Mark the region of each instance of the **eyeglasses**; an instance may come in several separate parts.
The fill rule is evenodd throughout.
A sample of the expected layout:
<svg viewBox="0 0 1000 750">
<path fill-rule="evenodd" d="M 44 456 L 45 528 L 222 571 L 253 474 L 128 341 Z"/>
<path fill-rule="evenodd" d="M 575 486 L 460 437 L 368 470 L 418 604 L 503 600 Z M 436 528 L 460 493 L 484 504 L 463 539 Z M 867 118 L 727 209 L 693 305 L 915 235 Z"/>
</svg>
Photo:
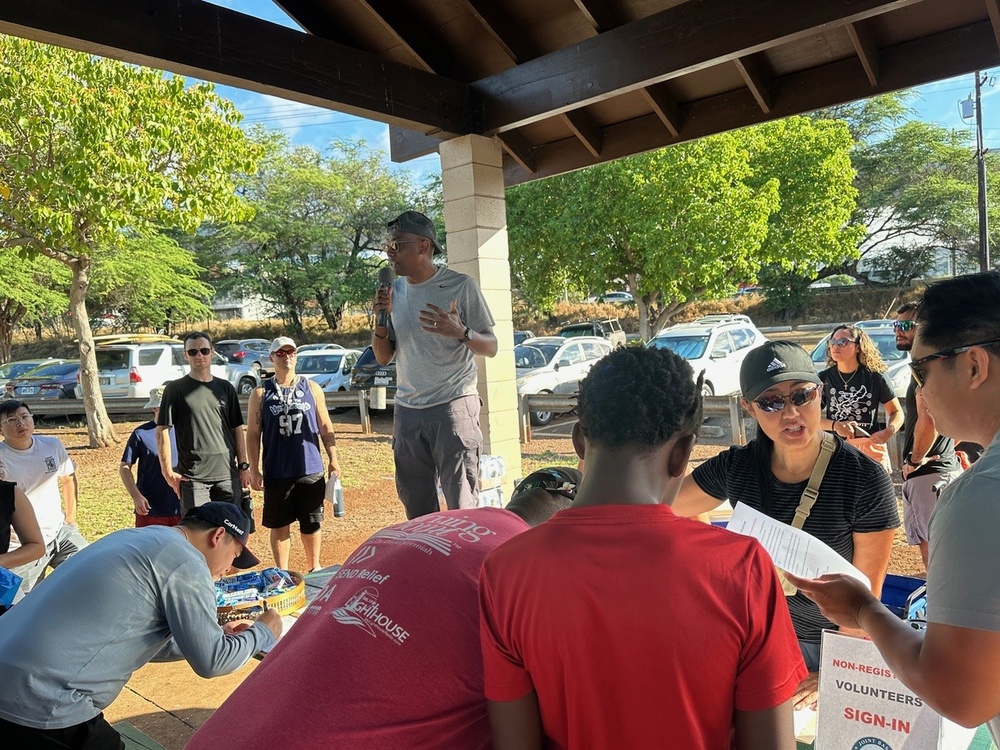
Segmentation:
<svg viewBox="0 0 1000 750">
<path fill-rule="evenodd" d="M 203 347 L 204 348 L 191 348 L 186 350 L 187 355 L 192 358 L 200 354 L 204 356 L 208 356 L 212 351 L 212 349 Z"/>
<path fill-rule="evenodd" d="M 912 330 L 917 326 L 917 322 L 913 320 L 897 320 L 892 323 L 892 327 L 895 332 L 908 332 Z"/>
<path fill-rule="evenodd" d="M 829 340 L 830 346 L 835 347 L 843 347 L 852 344 L 856 343 L 856 339 L 846 338 L 838 338 Z"/>
<path fill-rule="evenodd" d="M 398 252 L 400 246 L 415 243 L 422 242 L 424 239 L 411 239 L 407 240 L 390 240 L 386 242 L 385 248 L 387 251 Z"/>
<path fill-rule="evenodd" d="M 297 355 L 297 350 L 285 350 L 281 349 L 271 353 L 281 358 L 293 357 Z"/>
<path fill-rule="evenodd" d="M 996 338 L 990 340 L 984 341 L 949 349 L 939 351 L 914 360 L 909 363 L 914 379 L 918 387 L 923 387 L 925 382 L 926 376 L 925 368 L 921 368 L 920 366 L 934 360 L 945 359 L 956 356 L 975 347 L 983 347 L 993 345 L 1000 343 L 1000 338 Z"/>
<path fill-rule="evenodd" d="M 20 424 L 29 425 L 33 423 L 33 414 L 27 414 L 25 415 L 16 415 L 2 420 L 3 425 L 10 427 L 14 427 Z"/>
<path fill-rule="evenodd" d="M 797 407 L 801 407 L 812 401 L 817 397 L 820 385 L 813 385 L 813 386 L 797 390 L 792 392 L 787 396 L 778 394 L 767 396 L 760 396 L 752 401 L 763 411 L 769 413 L 774 413 L 782 411 L 785 407 L 787 400 Z"/>
</svg>

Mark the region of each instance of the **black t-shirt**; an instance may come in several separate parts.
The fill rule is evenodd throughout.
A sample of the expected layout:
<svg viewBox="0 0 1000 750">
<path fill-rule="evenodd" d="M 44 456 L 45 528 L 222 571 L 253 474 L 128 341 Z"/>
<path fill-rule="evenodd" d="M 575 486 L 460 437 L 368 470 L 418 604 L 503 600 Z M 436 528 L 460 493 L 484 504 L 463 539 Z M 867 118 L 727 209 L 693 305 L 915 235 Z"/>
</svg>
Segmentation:
<svg viewBox="0 0 1000 750">
<path fill-rule="evenodd" d="M 11 522 L 15 507 L 15 498 L 14 493 L 15 483 L 12 482 L 0 481 L 0 554 L 7 553 L 9 549 L 11 530 Z"/>
<path fill-rule="evenodd" d="M 803 526 L 803 530 L 825 543 L 848 561 L 852 561 L 854 553 L 853 533 L 877 532 L 898 527 L 900 522 L 892 482 L 882 467 L 837 437 L 837 447 L 820 485 L 818 498 Z M 765 496 L 761 491 L 755 446 L 756 440 L 745 446 L 735 446 L 698 466 L 693 472 L 693 479 L 705 493 L 720 500 L 728 499 L 733 507 L 738 501 L 781 522 L 791 524 L 808 481 L 789 484 L 778 481 L 767 467 L 766 474 L 771 483 Z M 824 628 L 836 629 L 835 625 L 821 615 L 817 606 L 802 594 L 798 593 L 787 601 L 797 636 L 802 642 L 819 643 Z"/>
<path fill-rule="evenodd" d="M 826 417 L 836 421 L 855 421 L 869 433 L 882 429 L 877 420 L 879 404 L 886 404 L 896 396 L 884 375 L 859 366 L 855 372 L 845 380 L 834 366 L 823 371 L 818 375 L 824 384 L 823 397 L 823 406 Z"/>
<path fill-rule="evenodd" d="M 157 426 L 174 426 L 178 455 L 177 472 L 198 481 L 215 482 L 232 478 L 236 469 L 235 464 L 236 451 L 233 430 L 242 426 L 244 422 L 235 388 L 227 381 L 217 377 L 208 382 L 198 381 L 188 375 L 165 384 Z"/>
<path fill-rule="evenodd" d="M 955 444 L 953 439 L 938 434 L 937 438 L 927 452 L 926 456 L 939 456 L 938 459 L 928 462 L 908 475 L 908 478 L 926 475 L 956 472 L 961 468 L 960 463 L 955 453 Z M 916 385 L 912 377 L 905 396 L 904 405 L 905 421 L 903 431 L 904 443 L 903 454 L 904 458 L 911 453 L 914 439 L 914 429 L 917 421 L 916 390 Z"/>
</svg>

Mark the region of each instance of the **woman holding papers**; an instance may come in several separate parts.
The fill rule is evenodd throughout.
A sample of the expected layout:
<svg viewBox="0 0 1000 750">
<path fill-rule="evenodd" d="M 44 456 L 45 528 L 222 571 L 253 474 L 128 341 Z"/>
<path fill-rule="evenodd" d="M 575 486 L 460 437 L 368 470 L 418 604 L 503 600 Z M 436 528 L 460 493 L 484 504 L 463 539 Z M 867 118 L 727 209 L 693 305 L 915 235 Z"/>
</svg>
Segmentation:
<svg viewBox="0 0 1000 750">
<path fill-rule="evenodd" d="M 743 406 L 758 423 L 757 437 L 746 446 L 735 446 L 698 466 L 686 479 L 672 510 L 680 516 L 692 516 L 710 511 L 722 502 L 742 503 L 778 521 L 795 526 L 825 543 L 869 577 L 874 595 L 879 596 L 886 571 L 895 529 L 900 524 L 892 483 L 882 468 L 836 436 L 824 432 L 821 422 L 821 382 L 806 351 L 791 341 L 773 341 L 751 351 L 742 363 L 740 380 Z M 837 627 L 823 616 L 812 601 L 797 592 L 788 597 L 789 610 L 809 673 L 795 698 L 796 709 L 815 704 L 821 631 Z M 819 489 L 813 505 L 809 507 L 807 487 Z"/>
</svg>

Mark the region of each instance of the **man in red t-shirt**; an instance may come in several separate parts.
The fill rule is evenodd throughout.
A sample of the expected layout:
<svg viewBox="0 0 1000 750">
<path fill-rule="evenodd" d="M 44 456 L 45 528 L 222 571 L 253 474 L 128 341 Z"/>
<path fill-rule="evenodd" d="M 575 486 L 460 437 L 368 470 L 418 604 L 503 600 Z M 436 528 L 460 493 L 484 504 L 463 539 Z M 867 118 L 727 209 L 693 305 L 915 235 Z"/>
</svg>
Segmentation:
<svg viewBox="0 0 1000 750">
<path fill-rule="evenodd" d="M 546 469 L 526 477 L 505 509 L 483 508 L 434 513 L 383 529 L 357 548 L 276 647 L 193 737 L 186 750 L 217 750 L 236 746 L 242 750 L 333 750 L 408 750 L 415 748 L 489 750 L 490 730 L 484 698 L 477 598 L 478 576 L 485 554 L 517 534 L 548 519 L 555 511 L 568 507 L 580 477 L 575 469 Z"/>
<path fill-rule="evenodd" d="M 782 750 L 795 747 L 790 700 L 806 673 L 782 592 L 768 555 L 755 540 L 674 515 L 669 507 L 681 484 L 702 416 L 700 388 L 686 362 L 667 350 L 629 348 L 612 353 L 596 364 L 582 384 L 573 442 L 587 469 L 572 507 L 504 544 L 487 557 L 480 580 L 481 629 L 486 685 L 495 750 L 530 750 L 534 748 L 765 748 Z"/>
</svg>

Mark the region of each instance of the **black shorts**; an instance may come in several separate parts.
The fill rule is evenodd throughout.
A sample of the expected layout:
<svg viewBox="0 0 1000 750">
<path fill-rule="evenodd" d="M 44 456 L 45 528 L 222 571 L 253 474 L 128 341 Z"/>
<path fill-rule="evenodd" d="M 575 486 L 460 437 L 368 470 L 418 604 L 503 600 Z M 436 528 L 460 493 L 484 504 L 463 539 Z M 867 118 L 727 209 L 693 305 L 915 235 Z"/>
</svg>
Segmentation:
<svg viewBox="0 0 1000 750">
<path fill-rule="evenodd" d="M 262 515 L 262 525 L 267 528 L 282 528 L 297 520 L 302 534 L 311 534 L 319 531 L 323 516 L 325 493 L 325 481 L 322 473 L 287 479 L 264 479 L 264 501 Z"/>
</svg>

